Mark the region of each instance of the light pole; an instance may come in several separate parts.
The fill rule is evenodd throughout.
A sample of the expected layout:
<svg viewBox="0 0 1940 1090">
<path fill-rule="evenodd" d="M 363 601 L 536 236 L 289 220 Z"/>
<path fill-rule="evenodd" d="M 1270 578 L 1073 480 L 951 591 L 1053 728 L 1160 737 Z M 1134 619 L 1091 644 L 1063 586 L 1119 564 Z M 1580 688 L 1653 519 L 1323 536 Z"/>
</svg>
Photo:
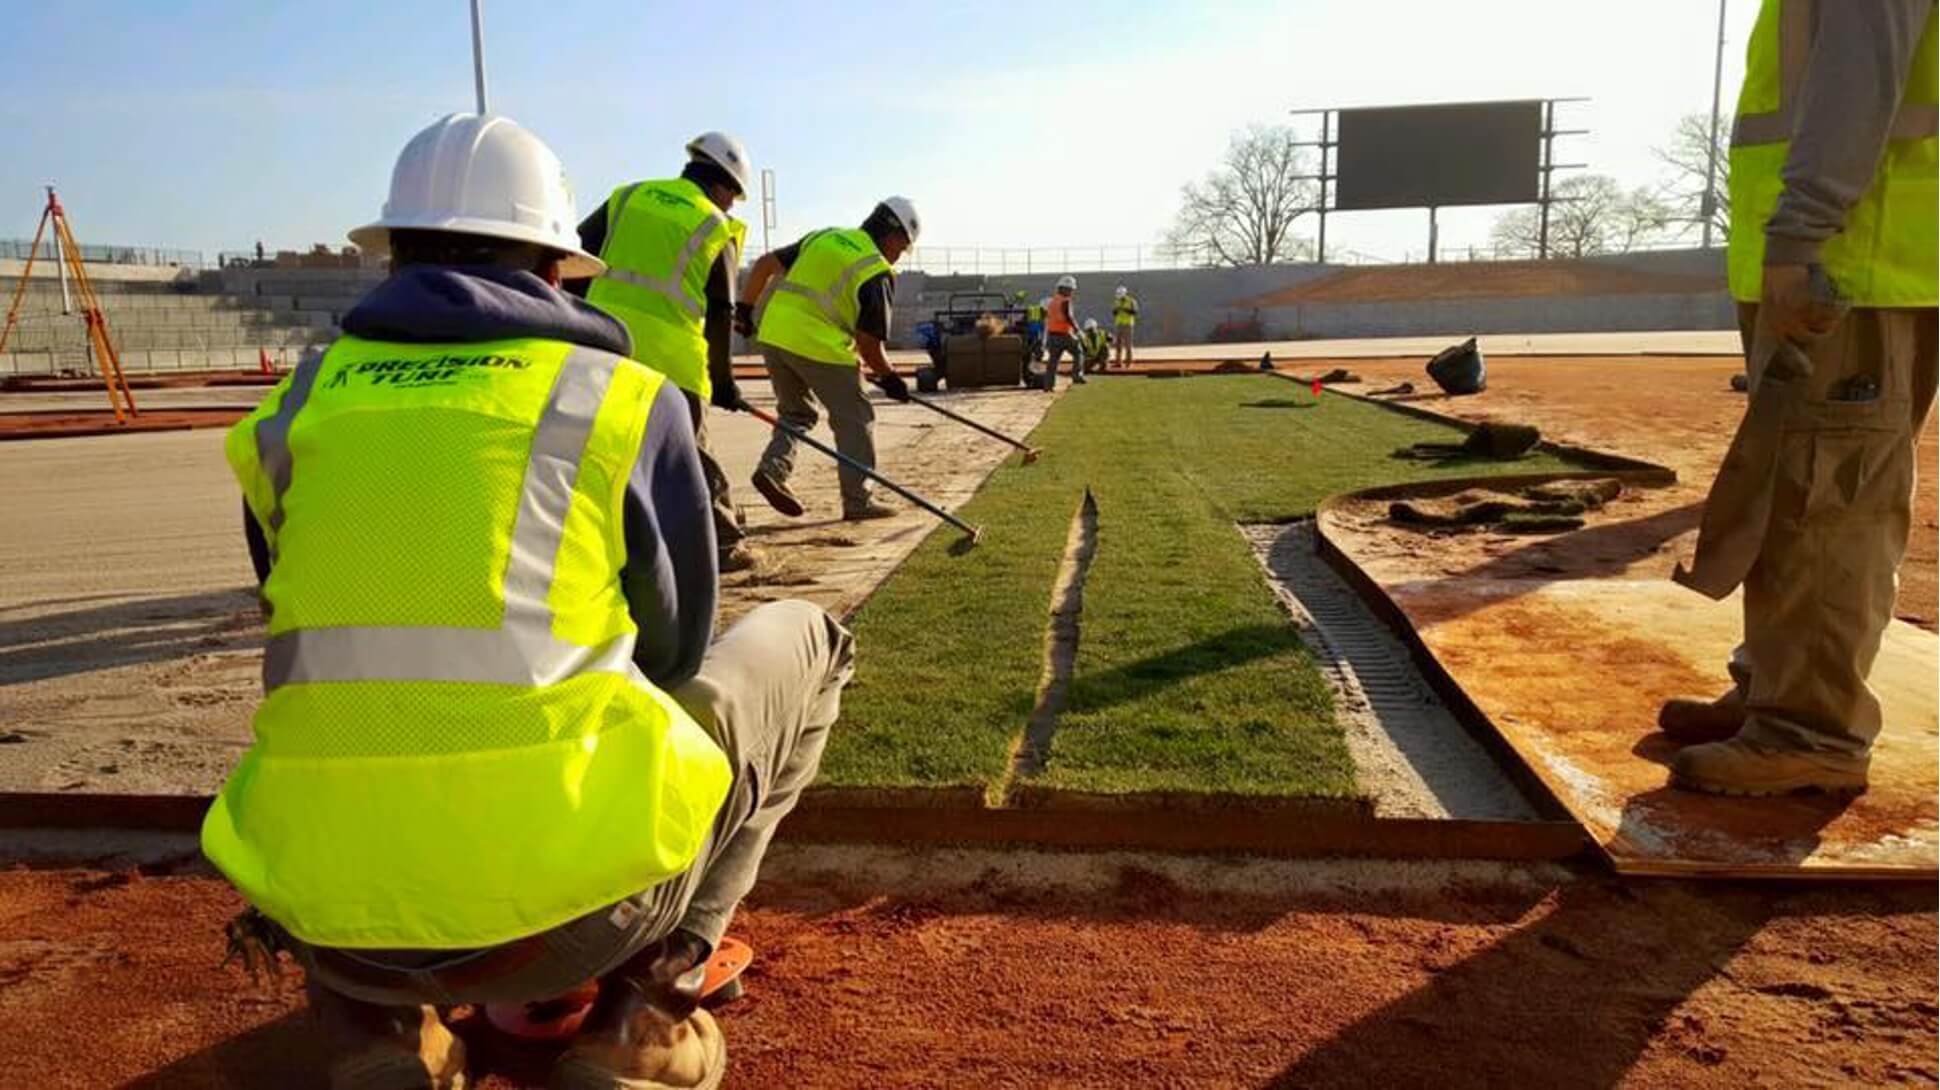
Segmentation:
<svg viewBox="0 0 1940 1090">
<path fill-rule="evenodd" d="M 1720 122 L 1722 66 L 1725 46 L 1726 0 L 1719 0 L 1719 24 L 1714 71 L 1714 90 L 1707 151 L 1706 185 L 1700 206 L 1700 213 L 1703 220 L 1702 233 L 1702 247 L 1709 249 L 1712 244 L 1712 232 L 1716 206 L 1717 142 Z"/>
<path fill-rule="evenodd" d="M 488 112 L 484 63 L 481 0 L 471 0 L 470 6 L 477 114 L 484 115 Z"/>
</svg>

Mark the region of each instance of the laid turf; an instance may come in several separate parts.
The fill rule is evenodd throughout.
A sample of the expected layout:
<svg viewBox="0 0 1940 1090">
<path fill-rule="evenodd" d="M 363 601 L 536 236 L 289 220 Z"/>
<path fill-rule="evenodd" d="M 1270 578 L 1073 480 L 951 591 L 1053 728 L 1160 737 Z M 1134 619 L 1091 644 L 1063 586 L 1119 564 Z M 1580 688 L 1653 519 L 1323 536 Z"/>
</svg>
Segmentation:
<svg viewBox="0 0 1940 1090">
<path fill-rule="evenodd" d="M 860 668 L 824 764 L 824 783 L 879 786 L 987 784 L 1000 781 L 1039 684 L 1048 599 L 1072 514 L 1087 484 L 1098 500 L 1100 541 L 1087 584 L 1077 671 L 1041 784 L 1096 792 L 1171 791 L 1338 797 L 1355 793 L 1352 767 L 1322 679 L 1271 595 L 1234 521 L 1278 521 L 1307 515 L 1328 495 L 1376 485 L 1437 477 L 1539 472 L 1563 467 L 1545 457 L 1503 464 L 1469 462 L 1436 466 L 1392 459 L 1391 451 L 1415 443 L 1459 439 L 1454 430 L 1337 397 L 1315 398 L 1302 387 L 1266 375 L 1169 380 L 1108 378 L 1069 393 L 1049 414 L 1032 439 L 1047 452 L 1037 464 L 1002 466 L 966 508 L 965 517 L 986 526 L 985 544 L 965 555 L 950 555 L 945 534 L 932 539 L 892 576 L 856 617 Z"/>
</svg>

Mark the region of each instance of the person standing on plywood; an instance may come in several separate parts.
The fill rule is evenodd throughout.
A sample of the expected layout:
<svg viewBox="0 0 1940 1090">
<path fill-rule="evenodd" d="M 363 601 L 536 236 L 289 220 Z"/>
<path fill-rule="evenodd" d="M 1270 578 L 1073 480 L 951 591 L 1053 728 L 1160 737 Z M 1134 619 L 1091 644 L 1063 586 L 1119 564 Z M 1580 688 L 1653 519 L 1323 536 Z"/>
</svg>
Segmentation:
<svg viewBox="0 0 1940 1090">
<path fill-rule="evenodd" d="M 1910 530 L 1916 439 L 1935 396 L 1940 285 L 1936 201 L 1940 199 L 1935 8 L 1934 0 L 1873 0 L 1850 3 L 1765 0 L 1751 35 L 1730 155 L 1729 275 L 1747 355 L 1752 400 L 1706 503 L 1694 565 L 1673 578 L 1716 599 L 1744 586 L 1744 639 L 1730 663 L 1735 688 L 1713 701 L 1675 700 L 1663 707 L 1659 724 L 1674 740 L 1691 743 L 1671 763 L 1672 785 L 1714 793 L 1766 796 L 1800 789 L 1863 792 L 1883 710 L 1867 679 L 1894 611 L 1897 578 Z"/>
<path fill-rule="evenodd" d="M 582 247 L 607 262 L 607 271 L 596 279 L 568 287 L 625 324 L 632 338 L 634 358 L 668 376 L 685 395 L 695 426 L 696 447 L 708 485 L 721 572 L 752 569 L 760 558 L 746 539 L 727 476 L 710 450 L 706 420 L 708 406 L 735 412 L 743 408 L 730 361 L 735 286 L 746 224 L 726 214 L 745 194 L 753 174 L 745 147 L 731 135 L 708 131 L 686 144 L 688 161 L 678 178 L 637 182 L 620 187 L 577 228 Z"/>
<path fill-rule="evenodd" d="M 908 402 L 911 392 L 883 354 L 891 319 L 895 263 L 915 242 L 921 229 L 914 205 L 904 197 L 889 197 L 877 205 L 859 228 L 815 230 L 794 244 L 762 256 L 750 272 L 746 298 L 736 316 L 741 331 L 757 340 L 775 393 L 779 419 L 805 432 L 818 423 L 817 402 L 827 410 L 838 451 L 865 466 L 875 467 L 874 409 L 861 384 L 858 362 L 891 400 Z M 776 511 L 799 518 L 806 510 L 788 486 L 798 442 L 786 429 L 776 428 L 751 481 Z M 889 517 L 897 512 L 873 498 L 867 477 L 849 465 L 838 466 L 844 519 L 854 521 Z"/>
<path fill-rule="evenodd" d="M 390 254 L 392 274 L 343 317 L 344 336 L 296 368 L 228 437 L 225 451 L 246 499 L 245 529 L 268 617 L 263 698 L 250 747 L 204 818 L 202 850 L 253 906 L 229 930 L 246 962 L 287 949 L 306 970 L 308 998 L 331 1051 L 331 1087 L 463 1086 L 465 1045 L 441 1023 L 437 1005 L 547 1001 L 597 980 L 597 999 L 552 1073 L 555 1088 L 714 1087 L 726 1063 L 721 1030 L 697 1003 L 710 955 L 755 876 L 776 826 L 814 775 L 853 663 L 852 637 L 819 607 L 799 601 L 764 604 L 713 642 L 718 589 L 708 497 L 684 393 L 664 375 L 630 359 L 626 326 L 558 288 L 563 276 L 597 276 L 605 265 L 578 245 L 575 208 L 556 156 L 534 136 L 504 117 L 451 114 L 417 135 L 399 156 L 381 218 L 350 233 L 365 253 Z"/>
<path fill-rule="evenodd" d="M 1129 291 L 1127 287 L 1121 284 L 1115 288 L 1113 308 L 1114 336 L 1118 367 L 1127 368 L 1133 363 L 1133 350 L 1134 332 L 1139 310 L 1138 300 Z"/>
<path fill-rule="evenodd" d="M 1049 299 L 1046 311 L 1046 338 L 1047 360 L 1042 389 L 1048 392 L 1055 390 L 1059 361 L 1067 352 L 1071 358 L 1073 385 L 1085 384 L 1083 349 L 1078 340 L 1078 322 L 1073 309 L 1076 285 L 1075 277 L 1065 274 L 1057 281 L 1054 295 Z"/>
</svg>

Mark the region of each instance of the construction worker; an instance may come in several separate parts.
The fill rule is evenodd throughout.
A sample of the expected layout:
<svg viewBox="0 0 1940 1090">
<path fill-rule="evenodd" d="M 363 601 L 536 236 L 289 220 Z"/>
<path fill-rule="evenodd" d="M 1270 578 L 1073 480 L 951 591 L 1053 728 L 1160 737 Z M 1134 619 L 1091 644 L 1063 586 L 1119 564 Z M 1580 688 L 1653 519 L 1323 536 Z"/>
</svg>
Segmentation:
<svg viewBox="0 0 1940 1090">
<path fill-rule="evenodd" d="M 1671 763 L 1674 786 L 1718 793 L 1761 796 L 1803 789 L 1863 791 L 1882 706 L 1867 680 L 1894 608 L 1897 570 L 1908 540 L 1916 441 L 1934 396 L 1937 367 L 1936 189 L 1936 34 L 1934 0 L 1879 0 L 1864 4 L 1766 0 L 1750 36 L 1730 155 L 1729 275 L 1747 355 L 1752 398 L 1706 504 L 1694 564 L 1676 579 L 1717 599 L 1744 587 L 1744 639 L 1732 661 L 1735 688 L 1714 702 L 1672 701 L 1659 720 L 1673 740 L 1690 743 Z"/>
<path fill-rule="evenodd" d="M 1128 368 L 1133 363 L 1133 341 L 1139 306 L 1137 300 L 1122 283 L 1115 288 L 1112 312 L 1114 327 L 1114 339 L 1117 352 L 1117 362 L 1119 366 Z"/>
<path fill-rule="evenodd" d="M 1088 318 L 1084 320 L 1081 341 L 1087 371 L 1103 370 L 1108 366 L 1111 348 L 1110 336 L 1099 325 L 1096 319 Z"/>
<path fill-rule="evenodd" d="M 1041 361 L 1044 356 L 1045 334 L 1045 320 L 1049 301 L 1047 297 L 1033 302 L 1025 303 L 1025 321 L 1024 332 L 1029 361 L 1034 362 Z M 1018 292 L 1017 299 L 1022 303 L 1026 298 L 1026 293 Z"/>
<path fill-rule="evenodd" d="M 916 209 L 905 197 L 890 197 L 878 204 L 859 228 L 815 230 L 796 243 L 763 256 L 751 270 L 746 296 L 760 305 L 743 302 L 736 318 L 742 331 L 755 337 L 766 364 L 781 420 L 804 432 L 817 424 L 817 401 L 827 410 L 838 451 L 860 464 L 874 467 L 873 408 L 859 380 L 858 360 L 891 400 L 909 401 L 909 389 L 884 356 L 893 303 L 894 263 L 914 244 L 920 230 Z M 793 470 L 796 440 L 787 430 L 776 428 L 751 481 L 774 508 L 789 517 L 800 517 L 806 509 L 786 484 Z M 849 465 L 838 466 L 844 520 L 869 520 L 893 515 L 896 510 L 873 499 L 866 476 Z"/>
<path fill-rule="evenodd" d="M 1045 322 L 1047 359 L 1042 388 L 1047 392 L 1055 390 L 1059 361 L 1068 352 L 1071 358 L 1073 385 L 1085 383 L 1083 352 L 1077 337 L 1078 325 L 1073 309 L 1076 284 L 1075 277 L 1068 274 L 1060 277 L 1056 284 L 1055 294 L 1047 301 Z"/>
<path fill-rule="evenodd" d="M 417 135 L 399 156 L 381 219 L 350 233 L 364 253 L 390 254 L 392 274 L 342 317 L 343 337 L 295 369 L 228 437 L 226 453 L 246 498 L 245 528 L 268 616 L 264 688 L 250 747 L 204 819 L 202 849 L 253 906 L 230 929 L 245 955 L 289 951 L 306 969 L 309 1000 L 332 1050 L 331 1087 L 463 1086 L 466 1049 L 440 1021 L 436 1005 L 546 1000 L 598 979 L 598 1000 L 552 1075 L 557 1087 L 713 1087 L 725 1063 L 720 1028 L 695 1004 L 707 957 L 754 878 L 776 824 L 813 776 L 851 666 L 852 640 L 831 617 L 803 601 L 765 604 L 711 644 L 718 588 L 708 499 L 684 395 L 668 377 L 628 359 L 626 326 L 558 288 L 563 276 L 596 276 L 605 266 L 578 244 L 575 211 L 556 156 L 534 136 L 505 118 L 451 114 Z"/>
<path fill-rule="evenodd" d="M 709 447 L 705 416 L 708 405 L 734 412 L 743 407 L 730 360 L 735 284 L 746 225 L 726 214 L 748 189 L 752 175 L 746 150 L 738 140 L 721 132 L 707 132 L 686 144 L 688 161 L 678 178 L 637 182 L 617 188 L 603 206 L 578 226 L 582 247 L 607 262 L 607 272 L 579 290 L 590 302 L 623 321 L 632 336 L 634 358 L 667 375 L 687 396 L 697 445 L 710 496 L 722 572 L 753 568 L 760 557 L 746 540 L 728 479 Z"/>
</svg>

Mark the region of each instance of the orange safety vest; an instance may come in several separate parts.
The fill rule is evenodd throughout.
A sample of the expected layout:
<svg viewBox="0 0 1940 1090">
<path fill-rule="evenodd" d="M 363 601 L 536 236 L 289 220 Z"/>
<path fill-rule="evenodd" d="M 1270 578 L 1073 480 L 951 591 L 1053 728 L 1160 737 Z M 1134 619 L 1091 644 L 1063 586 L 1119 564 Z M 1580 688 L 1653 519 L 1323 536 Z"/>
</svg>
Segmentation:
<svg viewBox="0 0 1940 1090">
<path fill-rule="evenodd" d="M 1052 333 L 1070 335 L 1075 332 L 1076 327 L 1071 315 L 1071 296 L 1055 295 L 1051 297 L 1047 321 L 1047 330 Z"/>
</svg>

